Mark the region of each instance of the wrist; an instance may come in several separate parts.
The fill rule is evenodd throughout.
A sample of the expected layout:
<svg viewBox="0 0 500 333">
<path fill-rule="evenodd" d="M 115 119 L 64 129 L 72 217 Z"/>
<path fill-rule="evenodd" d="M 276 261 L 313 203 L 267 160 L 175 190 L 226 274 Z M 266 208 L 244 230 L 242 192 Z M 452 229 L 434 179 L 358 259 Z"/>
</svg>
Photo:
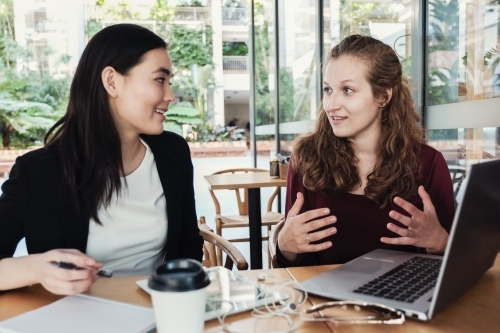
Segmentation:
<svg viewBox="0 0 500 333">
<path fill-rule="evenodd" d="M 279 252 L 284 259 L 290 262 L 292 262 L 297 258 L 297 254 L 283 249 L 280 245 L 279 239 L 278 238 L 277 247 L 277 253 Z"/>
<path fill-rule="evenodd" d="M 38 272 L 38 267 L 40 264 L 41 256 L 43 255 L 39 254 L 31 254 L 33 255 L 28 255 L 26 258 L 28 266 L 28 273 L 27 277 L 28 281 L 27 281 L 29 285 L 38 284 L 36 283 L 41 283 Z"/>
<path fill-rule="evenodd" d="M 427 253 L 432 254 L 434 254 L 443 255 L 445 251 L 447 245 L 448 239 L 448 234 L 443 228 L 442 231 L 437 239 L 440 240 L 436 243 L 436 247 L 430 248 L 426 248 Z"/>
</svg>

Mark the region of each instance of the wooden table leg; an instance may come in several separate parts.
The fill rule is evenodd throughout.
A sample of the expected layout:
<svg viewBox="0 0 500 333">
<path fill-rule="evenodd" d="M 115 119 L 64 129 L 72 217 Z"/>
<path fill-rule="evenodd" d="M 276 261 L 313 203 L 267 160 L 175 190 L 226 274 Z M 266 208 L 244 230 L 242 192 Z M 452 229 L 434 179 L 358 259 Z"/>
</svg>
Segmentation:
<svg viewBox="0 0 500 333">
<path fill-rule="evenodd" d="M 249 215 L 249 219 L 250 249 L 250 265 L 251 269 L 262 269 L 262 234 L 261 225 L 262 227 L 261 214 L 260 188 L 249 188 L 248 191 Z"/>
</svg>

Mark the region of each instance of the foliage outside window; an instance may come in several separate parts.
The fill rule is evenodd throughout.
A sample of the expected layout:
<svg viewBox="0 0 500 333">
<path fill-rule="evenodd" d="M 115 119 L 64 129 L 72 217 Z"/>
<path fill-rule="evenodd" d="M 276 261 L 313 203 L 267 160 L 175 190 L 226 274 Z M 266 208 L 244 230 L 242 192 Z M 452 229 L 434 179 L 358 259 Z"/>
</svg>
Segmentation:
<svg viewBox="0 0 500 333">
<path fill-rule="evenodd" d="M 255 49 L 255 106 L 256 126 L 274 123 L 273 95 L 270 93 L 269 84 L 269 76 L 271 68 L 269 61 L 270 57 L 270 45 L 269 36 L 271 32 L 269 30 L 269 22 L 266 20 L 264 4 L 260 1 L 255 3 L 255 35 L 254 37 Z"/>
<path fill-rule="evenodd" d="M 244 42 L 223 42 L 223 56 L 246 56 L 248 53 L 248 47 L 246 43 Z"/>
<path fill-rule="evenodd" d="M 179 7 L 203 7 L 205 6 L 201 1 L 191 0 L 180 0 L 177 5 Z"/>
<path fill-rule="evenodd" d="M 15 36 L 12 0 L 4 0 L 0 5 L 0 130 L 2 137 L 2 144 L 4 149 L 15 148 L 23 148 L 41 143 L 46 132 L 63 113 L 67 103 L 67 98 L 69 91 L 70 79 L 67 74 L 60 74 L 55 78 L 39 65 L 38 70 L 30 69 L 26 64 L 41 60 L 39 55 L 31 49 L 22 48 L 15 40 Z M 60 57 L 59 63 L 64 65 L 68 63 L 70 58 L 66 55 Z M 43 50 L 45 56 L 52 52 L 48 47 Z"/>
</svg>

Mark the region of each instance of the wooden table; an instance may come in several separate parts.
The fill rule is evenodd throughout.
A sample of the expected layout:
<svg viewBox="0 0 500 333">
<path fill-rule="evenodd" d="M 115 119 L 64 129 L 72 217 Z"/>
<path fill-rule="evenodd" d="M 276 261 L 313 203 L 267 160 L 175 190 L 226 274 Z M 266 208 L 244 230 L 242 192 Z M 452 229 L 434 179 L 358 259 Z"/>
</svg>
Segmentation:
<svg viewBox="0 0 500 333">
<path fill-rule="evenodd" d="M 444 332 L 477 333 L 500 332 L 500 256 L 499 254 L 493 268 L 486 272 L 479 282 L 427 323 L 409 319 L 402 325 L 341 325 L 337 326 L 321 322 L 305 323 L 293 332 L 300 333 L 312 332 L 316 333 L 331 332 L 340 333 L 369 332 L 380 332 L 399 333 L 403 332 L 432 333 Z M 0 294 L 0 321 L 4 320 L 51 303 L 61 298 L 61 296 L 52 295 L 39 285 L 35 285 Z M 139 288 L 134 282 L 146 277 L 128 277 L 123 278 L 100 279 L 91 288 L 88 293 L 92 295 L 151 307 L 151 301 L 149 295 Z M 232 329 L 241 332 L 255 332 L 262 333 L 286 328 L 288 326 L 280 319 L 255 319 L 248 312 L 228 316 L 227 321 Z M 269 273 L 284 279 L 293 278 L 300 282 L 335 267 L 335 265 L 266 270 L 257 270 L 238 272 L 247 277 L 256 280 L 258 273 Z M 223 331 L 217 319 L 205 323 L 205 332 L 215 333 Z M 327 299 L 311 296 L 301 309 L 327 301 Z M 266 278 L 266 283 L 282 283 L 282 280 Z"/>
<path fill-rule="evenodd" d="M 500 332 L 500 253 L 496 259 L 494 267 L 487 271 L 477 284 L 472 287 L 456 300 L 447 306 L 443 311 L 436 314 L 431 321 L 425 322 L 409 319 L 402 325 L 337 325 L 329 324 L 330 328 L 337 333 L 372 332 L 384 332 L 394 333 L 407 332 L 430 333 L 444 332 L 455 333 L 479 333 Z M 288 273 L 297 281 L 302 282 L 339 265 L 328 265 L 325 266 L 287 268 Z M 328 301 L 328 299 L 310 295 L 309 300 L 315 305 Z"/>
<path fill-rule="evenodd" d="M 0 295 L 0 321 L 4 320 L 51 303 L 63 297 L 55 295 L 48 292 L 40 285 L 33 286 L 10 291 Z M 152 307 L 150 296 L 136 285 L 135 282 L 148 277 L 141 276 L 121 278 L 100 279 L 89 289 L 87 293 L 94 296 L 107 298 L 129 303 Z M 244 312 L 226 317 L 226 323 L 230 324 L 230 328 L 239 332 L 266 332 L 282 330 L 288 327 L 287 323 L 282 319 L 277 318 L 267 319 L 257 319 L 251 316 L 249 312 Z M 284 279 L 292 279 L 285 269 L 275 269 L 273 270 L 253 270 L 237 272 L 247 277 L 256 281 L 259 273 L 269 273 L 281 279 L 275 279 L 267 278 L 264 284 L 283 283 Z M 306 333 L 310 332 L 325 333 L 331 333 L 331 330 L 326 323 L 318 322 L 313 323 L 306 323 L 293 332 L 296 333 Z M 224 332 L 220 324 L 216 318 L 205 323 L 205 332 L 215 333 Z M 300 309 L 308 308 L 313 303 L 307 302 Z"/>
<path fill-rule="evenodd" d="M 260 188 L 265 187 L 273 187 L 277 186 L 286 187 L 286 179 L 271 178 L 268 172 L 256 172 L 254 173 L 228 174 L 214 175 L 204 176 L 211 190 L 234 189 L 244 188 L 248 190 L 249 218 L 250 250 L 250 263 L 251 269 L 262 269 L 262 233 L 261 229 L 262 223 L 261 219 Z"/>
</svg>

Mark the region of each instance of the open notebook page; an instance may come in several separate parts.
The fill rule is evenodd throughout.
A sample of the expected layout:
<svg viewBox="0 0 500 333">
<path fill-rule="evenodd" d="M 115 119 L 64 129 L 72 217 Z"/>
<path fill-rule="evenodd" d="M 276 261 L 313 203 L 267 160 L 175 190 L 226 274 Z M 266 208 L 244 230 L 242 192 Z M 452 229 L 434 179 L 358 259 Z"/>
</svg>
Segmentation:
<svg viewBox="0 0 500 333">
<path fill-rule="evenodd" d="M 146 333 L 155 331 L 155 318 L 153 309 L 80 294 L 73 296 L 68 296 L 48 305 L 7 320 L 0 322 L 0 332 L 5 333 L 57 333 L 61 332 L 82 333 L 107 333 L 111 332 L 130 333 Z"/>
</svg>

